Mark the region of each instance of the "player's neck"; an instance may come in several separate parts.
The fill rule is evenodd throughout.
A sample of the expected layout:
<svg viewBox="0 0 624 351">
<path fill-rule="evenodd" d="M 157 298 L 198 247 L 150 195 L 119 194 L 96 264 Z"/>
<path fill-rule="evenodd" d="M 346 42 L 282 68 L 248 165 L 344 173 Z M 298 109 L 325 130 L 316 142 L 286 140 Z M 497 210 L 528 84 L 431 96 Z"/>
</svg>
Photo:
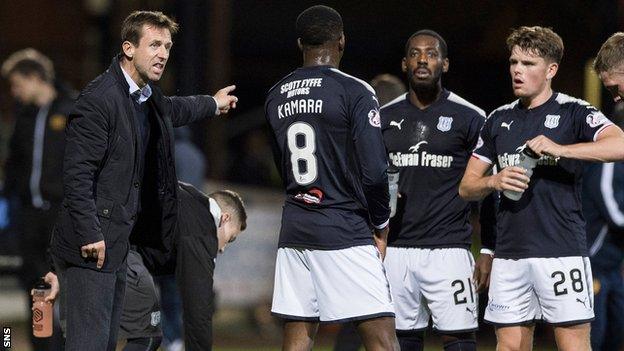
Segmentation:
<svg viewBox="0 0 624 351">
<path fill-rule="evenodd" d="M 411 103 L 420 109 L 425 109 L 438 100 L 442 93 L 442 89 L 441 82 L 439 82 L 432 86 L 424 86 L 410 87 L 409 94 L 409 99 Z"/>
<path fill-rule="evenodd" d="M 537 95 L 529 97 L 521 97 L 520 99 L 523 107 L 527 109 L 532 109 L 538 107 L 542 105 L 550 99 L 553 94 L 553 89 L 549 86 Z"/>
<path fill-rule="evenodd" d="M 307 49 L 303 51 L 303 67 L 320 66 L 330 66 L 338 69 L 339 65 L 341 56 L 339 52 L 333 48 L 319 47 L 321 48 Z"/>
</svg>

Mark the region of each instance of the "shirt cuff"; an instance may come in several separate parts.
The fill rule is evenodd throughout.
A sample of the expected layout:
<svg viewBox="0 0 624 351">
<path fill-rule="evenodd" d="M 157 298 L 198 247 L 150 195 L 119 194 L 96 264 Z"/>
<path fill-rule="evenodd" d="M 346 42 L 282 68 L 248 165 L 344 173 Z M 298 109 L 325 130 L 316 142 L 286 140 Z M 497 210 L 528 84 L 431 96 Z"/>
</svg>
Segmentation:
<svg viewBox="0 0 624 351">
<path fill-rule="evenodd" d="M 486 248 L 481 248 L 480 253 L 481 254 L 486 254 L 492 256 L 494 256 L 494 251 Z"/>
<path fill-rule="evenodd" d="M 593 137 L 593 138 L 594 143 L 597 139 L 598 135 L 608 127 L 609 127 L 615 124 L 611 122 L 611 123 L 606 124 L 604 125 L 596 131 Z"/>
<path fill-rule="evenodd" d="M 219 109 L 217 100 L 212 96 L 210 96 L 215 102 L 216 109 L 215 110 L 215 116 L 218 115 L 220 115 L 220 111 Z"/>
<path fill-rule="evenodd" d="M 472 153 L 472 157 L 474 157 L 484 162 L 489 164 L 493 164 L 493 162 L 488 158 L 484 156 L 478 154 L 474 152 Z"/>
<path fill-rule="evenodd" d="M 381 224 L 379 225 L 374 225 L 375 228 L 379 230 L 384 229 L 387 225 L 388 227 L 389 221 L 389 219 L 387 220 Z"/>
</svg>

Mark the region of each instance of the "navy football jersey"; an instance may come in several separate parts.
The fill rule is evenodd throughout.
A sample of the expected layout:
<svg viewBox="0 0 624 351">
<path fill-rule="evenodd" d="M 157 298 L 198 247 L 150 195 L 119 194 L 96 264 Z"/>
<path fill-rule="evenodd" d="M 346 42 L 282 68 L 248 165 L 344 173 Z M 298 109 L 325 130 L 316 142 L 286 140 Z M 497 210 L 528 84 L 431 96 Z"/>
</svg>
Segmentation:
<svg viewBox="0 0 624 351">
<path fill-rule="evenodd" d="M 412 247 L 469 247 L 471 243 L 471 227 L 469 223 L 469 203 L 460 198 L 458 189 L 468 161 L 478 139 L 480 130 L 485 120 L 485 112 L 450 91 L 443 90 L 439 99 L 423 110 L 413 105 L 406 94 L 383 106 L 381 113 L 383 135 L 390 162 L 399 169 L 399 192 L 401 196 L 398 202 L 397 213 L 390 221 L 389 246 Z"/>
<path fill-rule="evenodd" d="M 531 177 L 528 188 L 523 194 L 519 201 L 511 201 L 502 194 L 497 217 L 497 227 L 496 256 L 502 258 L 587 256 L 585 233 L 585 224 L 582 213 L 581 199 L 583 163 L 577 160 L 542 156 Z M 600 131 L 612 124 L 602 113 L 585 101 L 555 92 L 547 102 L 533 109 L 525 109 L 518 100 L 493 111 L 486 121 L 474 156 L 489 164 L 496 163 L 499 169 L 519 164 L 519 153 L 526 141 L 540 135 L 544 135 L 559 144 L 563 145 L 594 141 Z"/>
<path fill-rule="evenodd" d="M 387 172 L 387 161 L 384 151 L 380 126 L 379 105 L 373 89 L 366 83 L 329 66 L 301 67 L 285 77 L 270 90 L 265 105 L 266 117 L 275 137 L 274 155 L 284 183 L 287 197 L 283 211 L 279 247 L 298 247 L 320 249 L 337 249 L 373 243 L 371 224 L 379 228 L 387 226 L 389 215 L 389 202 Z"/>
</svg>

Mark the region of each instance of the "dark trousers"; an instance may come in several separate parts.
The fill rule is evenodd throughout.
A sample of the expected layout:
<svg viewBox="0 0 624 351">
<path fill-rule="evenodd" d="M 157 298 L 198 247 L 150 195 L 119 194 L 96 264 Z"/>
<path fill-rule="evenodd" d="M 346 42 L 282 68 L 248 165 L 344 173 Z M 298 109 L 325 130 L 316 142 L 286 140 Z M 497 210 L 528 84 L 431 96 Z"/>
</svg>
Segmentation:
<svg viewBox="0 0 624 351">
<path fill-rule="evenodd" d="M 64 260 L 54 257 L 56 267 L 59 278 L 61 293 L 61 320 L 65 321 L 66 351 L 115 351 L 116 347 L 125 291 L 127 268 L 125 260 L 115 272 L 104 272 L 67 264 Z"/>
<path fill-rule="evenodd" d="M 596 281 L 594 303 L 595 319 L 591 325 L 591 347 L 595 351 L 619 350 L 622 345 L 623 337 L 622 332 L 624 329 L 624 281 L 621 270 L 618 268 L 607 270 L 594 269 L 593 274 L 594 281 Z"/>
<path fill-rule="evenodd" d="M 16 229 L 18 237 L 19 253 L 23 261 L 19 276 L 20 282 L 32 308 L 32 303 L 30 292 L 37 280 L 50 271 L 50 263 L 47 258 L 47 249 L 49 245 L 50 237 L 56 216 L 58 207 L 55 205 L 46 209 L 38 209 L 33 207 L 27 204 L 15 208 Z M 30 333 L 31 344 L 36 351 L 58 351 L 63 350 L 63 341 L 62 334 L 58 326 L 58 322 L 55 318 L 54 331 L 52 337 L 48 338 L 36 338 Z"/>
<path fill-rule="evenodd" d="M 182 330 L 182 304 L 178 288 L 176 284 L 175 275 L 154 276 L 154 281 L 158 287 L 160 292 L 160 303 L 163 316 L 162 323 L 163 338 L 166 344 L 183 339 Z"/>
<path fill-rule="evenodd" d="M 181 235 L 178 241 L 178 247 L 176 273 L 176 279 L 182 301 L 184 326 L 185 346 L 185 351 L 212 351 L 212 318 L 214 311 L 213 277 L 215 266 L 215 262 L 209 250 L 211 243 L 202 232 L 200 235 Z"/>
</svg>

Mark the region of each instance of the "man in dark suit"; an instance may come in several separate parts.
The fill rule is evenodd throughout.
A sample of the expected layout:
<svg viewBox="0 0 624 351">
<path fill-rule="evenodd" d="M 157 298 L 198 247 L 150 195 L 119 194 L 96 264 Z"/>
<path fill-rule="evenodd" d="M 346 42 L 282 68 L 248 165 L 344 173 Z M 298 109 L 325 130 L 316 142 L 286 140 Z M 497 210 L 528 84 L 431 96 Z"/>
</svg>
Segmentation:
<svg viewBox="0 0 624 351">
<path fill-rule="evenodd" d="M 51 244 L 51 250 L 64 296 L 61 296 L 61 313 L 66 319 L 66 350 L 115 350 L 116 341 L 125 289 L 126 261 L 130 240 L 134 244 L 170 252 L 173 244 L 173 231 L 177 216 L 177 184 L 173 155 L 173 127 L 184 125 L 206 117 L 227 112 L 236 105 L 237 98 L 228 94 L 236 87 L 230 86 L 220 90 L 213 96 L 167 97 L 152 83 L 161 79 L 172 45 L 171 36 L 177 32 L 178 24 L 160 12 L 135 11 L 125 19 L 122 28 L 122 51 L 113 61 L 109 69 L 89 84 L 82 92 L 69 118 L 66 136 L 63 183 L 65 195 Z"/>
</svg>

